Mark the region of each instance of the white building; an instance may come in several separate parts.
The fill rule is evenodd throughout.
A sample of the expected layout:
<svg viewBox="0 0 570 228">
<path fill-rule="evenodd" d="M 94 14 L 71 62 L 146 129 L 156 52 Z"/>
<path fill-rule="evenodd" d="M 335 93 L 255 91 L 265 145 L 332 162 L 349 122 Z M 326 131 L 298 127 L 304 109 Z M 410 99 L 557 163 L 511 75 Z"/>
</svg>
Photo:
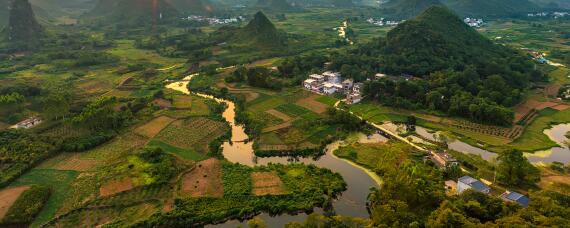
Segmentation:
<svg viewBox="0 0 570 228">
<path fill-rule="evenodd" d="M 342 82 L 343 90 L 346 92 L 344 93 L 349 93 L 352 89 L 354 83 L 352 79 L 347 79 Z"/>
<path fill-rule="evenodd" d="M 324 75 L 325 81 L 332 83 L 340 83 L 341 79 L 341 74 L 337 72 L 335 72 L 327 71 L 322 74 L 323 77 Z"/>
<path fill-rule="evenodd" d="M 351 93 L 347 95 L 346 103 L 350 105 L 351 104 L 356 104 L 360 102 L 361 102 L 362 98 L 362 96 L 358 93 Z"/>
<path fill-rule="evenodd" d="M 325 77 L 321 75 L 317 74 L 313 74 L 309 75 L 309 78 L 314 80 L 318 83 L 321 83 L 325 81 Z"/>
<path fill-rule="evenodd" d="M 333 93 L 337 92 L 337 87 L 332 83 L 327 82 L 323 84 L 323 93 L 324 93 L 328 95 L 335 94 Z"/>
<path fill-rule="evenodd" d="M 464 191 L 471 189 L 487 194 L 489 194 L 491 189 L 490 188 L 490 187 L 478 180 L 469 176 L 464 176 L 458 179 L 457 192 L 460 194 Z"/>
<path fill-rule="evenodd" d="M 314 85 L 316 81 L 313 79 L 306 79 L 303 83 L 304 88 L 309 89 L 307 90 L 311 90 L 313 85 L 313 83 Z"/>
<path fill-rule="evenodd" d="M 363 83 L 354 83 L 352 91 L 354 92 L 352 93 L 355 93 L 362 94 L 364 85 Z"/>
</svg>

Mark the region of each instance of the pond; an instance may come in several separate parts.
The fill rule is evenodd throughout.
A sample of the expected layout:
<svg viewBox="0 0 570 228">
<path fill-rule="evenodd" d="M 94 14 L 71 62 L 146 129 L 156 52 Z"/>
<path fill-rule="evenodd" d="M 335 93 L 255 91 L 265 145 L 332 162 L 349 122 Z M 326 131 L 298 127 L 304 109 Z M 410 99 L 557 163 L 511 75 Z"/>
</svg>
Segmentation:
<svg viewBox="0 0 570 228">
<path fill-rule="evenodd" d="M 555 142 L 560 146 L 554 147 L 548 150 L 539 151 L 531 154 L 524 154 L 530 161 L 536 163 L 541 162 L 546 163 L 550 163 L 555 161 L 560 162 L 567 164 L 570 162 L 570 149 L 567 143 L 569 139 L 565 136 L 570 130 L 570 122 L 565 124 L 560 124 L 553 126 L 549 129 L 544 130 L 544 134 L 546 134 L 551 140 Z"/>
</svg>

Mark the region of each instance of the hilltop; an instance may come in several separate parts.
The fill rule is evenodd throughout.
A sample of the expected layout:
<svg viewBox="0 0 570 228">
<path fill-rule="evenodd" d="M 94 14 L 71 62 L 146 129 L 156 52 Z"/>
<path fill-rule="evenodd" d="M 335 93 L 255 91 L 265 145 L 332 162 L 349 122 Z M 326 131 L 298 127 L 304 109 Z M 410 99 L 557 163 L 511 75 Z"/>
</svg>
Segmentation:
<svg viewBox="0 0 570 228">
<path fill-rule="evenodd" d="M 388 33 L 386 39 L 386 48 L 387 54 L 396 54 L 404 59 L 412 66 L 416 66 L 407 69 L 408 73 L 419 75 L 423 75 L 427 73 L 450 68 L 455 69 L 469 64 L 486 65 L 490 60 L 494 58 L 512 55 L 512 50 L 496 44 L 480 34 L 475 30 L 467 25 L 455 14 L 447 8 L 443 6 L 433 6 L 426 10 L 419 16 L 411 20 L 406 21 L 395 28 Z"/>
<path fill-rule="evenodd" d="M 541 8 L 528 0 L 392 0 L 382 5 L 382 12 L 394 19 L 407 19 L 416 17 L 425 10 L 432 6 L 444 5 L 451 9 L 456 13 L 462 16 L 499 17 L 517 16 L 524 13 L 538 10 Z"/>
<path fill-rule="evenodd" d="M 5 29 L 5 34 L 8 41 L 17 42 L 22 42 L 26 43 L 37 40 L 43 36 L 44 36 L 44 31 L 41 25 L 37 21 L 31 4 L 26 0 L 14 0 L 10 8 L 8 25 Z"/>
<path fill-rule="evenodd" d="M 212 3 L 207 0 L 166 0 L 169 4 L 175 7 L 178 11 L 182 13 L 193 14 L 207 14 L 211 13 L 215 11 L 215 9 Z"/>
<path fill-rule="evenodd" d="M 12 0 L 0 0 L 0 31 L 8 24 L 9 18 L 9 10 Z M 35 5 L 31 1 L 32 5 L 32 10 L 33 10 L 36 17 L 36 20 L 43 21 L 47 22 L 52 20 L 51 16 L 49 15 L 47 11 L 40 7 Z"/>
<path fill-rule="evenodd" d="M 418 15 L 423 12 L 430 7 L 436 5 L 443 5 L 439 0 L 392 0 L 387 3 L 382 5 L 381 11 L 386 14 L 389 18 L 396 19 L 405 19 L 412 18 Z"/>
<path fill-rule="evenodd" d="M 279 11 L 292 10 L 293 8 L 293 6 L 286 0 L 258 0 L 255 6 L 259 8 L 262 8 L 268 10 L 275 11 Z"/>
<path fill-rule="evenodd" d="M 162 20 L 166 20 L 176 18 L 179 14 L 175 7 L 174 7 L 164 0 L 156 0 L 156 9 L 153 5 L 153 0 L 99 0 L 94 9 L 84 15 L 85 18 L 97 20 L 109 24 L 143 25 L 153 21 L 159 22 Z"/>
<path fill-rule="evenodd" d="M 442 0 L 444 4 L 445 4 L 453 10 L 460 15 L 465 16 L 473 16 L 496 17 L 516 16 L 524 13 L 536 11 L 540 9 L 537 5 L 527 0 Z"/>
<path fill-rule="evenodd" d="M 241 28 L 229 27 L 221 27 L 216 33 L 217 38 L 221 41 L 228 41 L 235 44 L 246 44 L 251 47 L 262 48 L 267 47 L 276 48 L 280 48 L 286 45 L 287 41 L 286 33 L 278 30 L 265 14 L 260 11 L 255 14 L 253 18 L 246 26 Z"/>
</svg>

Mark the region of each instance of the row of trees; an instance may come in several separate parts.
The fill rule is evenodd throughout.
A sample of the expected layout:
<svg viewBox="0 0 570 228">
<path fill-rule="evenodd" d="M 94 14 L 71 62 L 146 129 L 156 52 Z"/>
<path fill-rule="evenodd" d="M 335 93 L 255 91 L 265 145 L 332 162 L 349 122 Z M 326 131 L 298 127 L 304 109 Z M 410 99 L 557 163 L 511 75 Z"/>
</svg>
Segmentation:
<svg viewBox="0 0 570 228">
<path fill-rule="evenodd" d="M 482 79 L 473 67 L 468 67 L 464 72 L 437 72 L 430 75 L 425 80 L 412 78 L 407 80 L 403 79 L 396 80 L 390 79 L 382 79 L 365 83 L 364 93 L 371 99 L 393 106 L 410 109 L 428 109 L 455 116 L 459 116 L 473 120 L 477 122 L 500 125 L 510 125 L 514 117 L 514 113 L 509 107 L 518 103 L 522 98 L 522 91 L 509 86 L 502 77 L 495 75 Z"/>
</svg>

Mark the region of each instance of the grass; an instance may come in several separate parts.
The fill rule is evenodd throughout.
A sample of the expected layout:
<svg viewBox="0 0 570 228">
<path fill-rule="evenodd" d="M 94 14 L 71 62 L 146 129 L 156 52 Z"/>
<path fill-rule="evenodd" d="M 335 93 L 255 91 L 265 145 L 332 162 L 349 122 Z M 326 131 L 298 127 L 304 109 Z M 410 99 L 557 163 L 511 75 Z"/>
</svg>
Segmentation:
<svg viewBox="0 0 570 228">
<path fill-rule="evenodd" d="M 330 96 L 322 96 L 316 99 L 315 100 L 319 102 L 327 105 L 333 107 L 338 100 L 338 99 L 335 98 Z"/>
<path fill-rule="evenodd" d="M 205 156 L 190 149 L 184 149 L 176 147 L 159 140 L 153 139 L 146 145 L 149 146 L 162 148 L 166 152 L 174 154 L 184 159 L 196 161 L 201 161 L 207 159 L 207 156 Z"/>
<path fill-rule="evenodd" d="M 539 116 L 528 126 L 521 136 L 514 141 L 509 145 L 516 149 L 524 151 L 534 151 L 551 148 L 552 147 L 559 146 L 551 140 L 548 136 L 543 133 L 544 130 L 556 124 L 563 123 L 570 123 L 570 109 L 563 111 L 559 111 L 552 109 L 548 108 L 539 112 Z"/>
<path fill-rule="evenodd" d="M 374 170 L 381 166 L 387 166 L 400 164 L 409 159 L 410 153 L 415 150 L 412 147 L 404 143 L 396 142 L 387 144 L 364 144 L 356 143 L 348 146 L 342 147 L 335 151 L 334 154 L 339 157 L 350 160 L 369 169 Z"/>
<path fill-rule="evenodd" d="M 289 116 L 294 116 L 294 117 L 303 115 L 307 113 L 312 112 L 310 111 L 297 105 L 289 103 L 278 106 L 278 107 L 274 109 L 285 114 Z"/>
<path fill-rule="evenodd" d="M 75 180 L 79 173 L 75 171 L 44 170 L 34 169 L 24 175 L 14 182 L 11 186 L 37 185 L 49 187 L 52 189 L 52 194 L 42 210 L 32 224 L 32 227 L 36 227 L 52 219 L 68 198 L 71 193 L 71 183 Z"/>
</svg>

